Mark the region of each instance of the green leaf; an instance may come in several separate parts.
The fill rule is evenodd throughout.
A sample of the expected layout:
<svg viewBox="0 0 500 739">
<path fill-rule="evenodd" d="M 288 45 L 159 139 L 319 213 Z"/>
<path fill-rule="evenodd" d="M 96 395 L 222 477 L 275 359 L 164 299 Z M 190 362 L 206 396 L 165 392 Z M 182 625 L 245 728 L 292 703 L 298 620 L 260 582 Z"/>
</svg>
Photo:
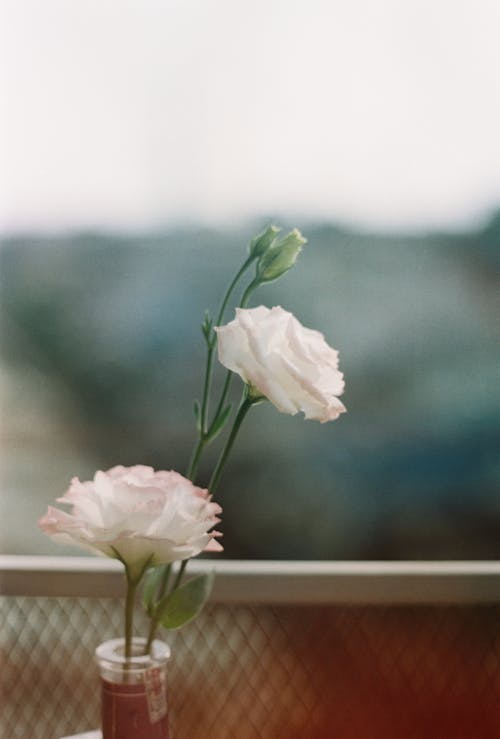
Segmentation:
<svg viewBox="0 0 500 739">
<path fill-rule="evenodd" d="M 225 408 L 214 421 L 209 431 L 208 438 L 211 441 L 217 437 L 217 436 L 223 428 L 227 421 L 232 408 L 232 404 L 228 404 Z"/>
<path fill-rule="evenodd" d="M 213 321 L 210 316 L 208 310 L 204 312 L 205 314 L 203 322 L 201 325 L 202 332 L 208 345 L 212 344 L 214 340 L 213 333 Z"/>
<path fill-rule="evenodd" d="M 201 575 L 188 581 L 173 592 L 167 600 L 159 615 L 159 621 L 165 629 L 177 629 L 184 625 L 196 617 L 209 597 L 214 582 L 215 572 Z"/>
<path fill-rule="evenodd" d="M 149 616 L 152 615 L 157 598 L 162 596 L 157 595 L 162 582 L 169 577 L 171 566 L 168 564 L 153 568 L 146 578 L 143 590 L 142 602 Z"/>
</svg>

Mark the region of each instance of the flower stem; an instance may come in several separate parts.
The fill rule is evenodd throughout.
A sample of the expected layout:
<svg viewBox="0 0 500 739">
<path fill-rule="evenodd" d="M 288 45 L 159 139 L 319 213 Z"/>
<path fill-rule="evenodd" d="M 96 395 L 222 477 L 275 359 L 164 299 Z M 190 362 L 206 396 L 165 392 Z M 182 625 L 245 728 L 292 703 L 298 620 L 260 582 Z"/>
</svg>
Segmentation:
<svg viewBox="0 0 500 739">
<path fill-rule="evenodd" d="M 164 595 L 166 591 L 170 578 L 172 567 L 172 563 L 167 563 L 169 564 L 163 566 L 163 576 L 158 593 L 158 600 L 160 600 Z"/>
<path fill-rule="evenodd" d="M 130 566 L 114 547 L 111 547 L 115 554 L 116 558 L 120 560 L 124 565 L 127 584 L 125 607 L 125 659 L 128 661 L 132 655 L 133 622 L 136 591 L 139 584 L 145 572 L 151 565 L 153 555 L 150 556 L 143 564 L 140 570 L 135 570 L 133 575 L 131 571 Z"/>
<path fill-rule="evenodd" d="M 204 394 L 201 413 L 202 430 L 205 434 L 207 430 L 206 426 L 207 424 L 208 406 L 212 374 L 213 363 L 213 359 L 216 341 L 214 341 L 209 348 L 207 359 L 207 367 Z M 254 257 L 249 256 L 245 261 L 231 282 L 225 294 L 218 312 L 215 324 L 217 327 L 221 323 L 230 297 L 237 284 L 245 272 L 254 260 Z"/>
<path fill-rule="evenodd" d="M 245 261 L 231 283 L 225 295 L 221 305 L 219 311 L 217 318 L 216 325 L 219 325 L 222 320 L 229 299 L 236 285 L 245 272 L 254 260 L 255 257 L 249 256 Z"/>
<path fill-rule="evenodd" d="M 186 475 L 189 480 L 193 481 L 196 476 L 199 464 L 200 459 L 206 442 L 204 433 L 200 432 L 199 438 L 193 451 Z"/>
<path fill-rule="evenodd" d="M 154 615 L 152 616 L 147 641 L 145 648 L 145 654 L 149 653 L 152 643 L 154 639 L 159 625 L 161 612 L 172 595 L 181 583 L 183 575 L 189 560 L 187 559 L 182 561 L 178 571 L 173 585 L 168 594 L 163 596 L 159 601 Z"/>
<path fill-rule="evenodd" d="M 242 423 L 248 411 L 254 402 L 248 395 L 246 387 L 236 416 L 232 428 L 225 445 L 221 453 L 207 488 L 212 494 L 214 492 L 218 484 L 226 462 Z"/>
<path fill-rule="evenodd" d="M 184 559 L 181 563 L 173 586 L 171 591 L 172 593 L 178 588 L 181 583 L 183 575 L 188 563 L 189 559 Z"/>
<path fill-rule="evenodd" d="M 217 408 L 214 415 L 214 420 L 212 421 L 212 425 L 208 430 L 208 435 L 210 438 L 210 432 L 214 422 L 215 422 L 224 409 L 224 407 L 231 382 L 235 374 L 228 369 L 226 376 Z M 257 279 L 253 279 L 246 288 L 241 299 L 239 306 L 240 308 L 244 308 L 247 304 L 253 291 L 258 287 L 260 283 Z M 201 448 L 197 448 L 195 453 L 197 457 L 198 462 L 200 457 L 203 450 L 203 445 Z M 218 322 L 219 324 L 222 317 L 220 315 Z"/>
<path fill-rule="evenodd" d="M 131 579 L 129 576 L 127 570 L 127 589 L 125 607 L 125 659 L 129 660 L 132 655 L 131 652 L 133 632 L 133 620 L 135 600 L 135 596 L 138 582 Z"/>
<path fill-rule="evenodd" d="M 213 335 L 207 338 L 207 355 L 205 369 L 202 403 L 200 412 L 199 435 L 198 440 L 193 451 L 186 476 L 193 482 L 196 476 L 200 460 L 204 447 L 210 440 L 210 429 L 208 423 L 209 402 L 213 370 L 214 353 L 216 344 L 216 337 Z M 238 271 L 226 291 L 219 309 L 216 320 L 215 325 L 220 325 L 229 300 L 237 284 L 245 272 L 254 260 L 254 257 L 249 256 Z M 227 377 L 226 382 L 221 399 L 219 402 L 213 423 L 222 411 L 229 384 Z"/>
<path fill-rule="evenodd" d="M 221 395 L 216 411 L 214 415 L 214 419 L 217 419 L 220 413 L 222 412 L 229 389 L 230 384 L 234 373 L 230 370 L 228 370 L 225 379 Z"/>
<path fill-rule="evenodd" d="M 154 640 L 159 623 L 159 618 L 156 614 L 151 619 L 150 627 L 147 641 L 144 653 L 147 654 L 149 653 L 153 640 Z"/>
<path fill-rule="evenodd" d="M 256 277 L 247 287 L 244 292 L 240 303 L 240 307 L 245 308 L 252 293 L 260 284 L 259 280 Z"/>
</svg>

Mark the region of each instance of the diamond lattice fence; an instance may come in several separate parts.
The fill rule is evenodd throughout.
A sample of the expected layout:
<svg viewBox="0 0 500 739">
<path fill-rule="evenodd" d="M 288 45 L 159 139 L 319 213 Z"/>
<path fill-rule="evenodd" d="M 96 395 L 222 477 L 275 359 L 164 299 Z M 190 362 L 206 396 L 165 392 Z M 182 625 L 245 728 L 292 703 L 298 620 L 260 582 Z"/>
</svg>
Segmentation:
<svg viewBox="0 0 500 739">
<path fill-rule="evenodd" d="M 169 698 L 172 739 L 487 739 L 500 736 L 500 609 L 496 607 L 379 607 L 237 606 L 217 605 L 208 607 L 194 623 L 167 637 L 173 652 L 169 674 Z M 0 688 L 1 694 L 0 739 L 53 739 L 99 726 L 99 688 L 92 655 L 97 643 L 122 633 L 122 602 L 111 599 L 64 599 L 7 597 L 0 599 Z"/>
</svg>

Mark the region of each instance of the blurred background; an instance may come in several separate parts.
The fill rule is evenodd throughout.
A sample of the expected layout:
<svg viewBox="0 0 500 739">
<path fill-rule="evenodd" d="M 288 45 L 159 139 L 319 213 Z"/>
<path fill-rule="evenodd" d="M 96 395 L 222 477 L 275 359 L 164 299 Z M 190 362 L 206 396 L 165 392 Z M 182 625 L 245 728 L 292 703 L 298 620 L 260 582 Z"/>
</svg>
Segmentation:
<svg viewBox="0 0 500 739">
<path fill-rule="evenodd" d="M 0 543 L 3 553 L 64 553 L 37 531 L 36 521 L 74 475 L 87 480 L 97 468 L 139 463 L 185 471 L 195 436 L 192 401 L 201 395 L 204 349 L 200 326 L 206 307 L 214 312 L 228 279 L 243 261 L 248 240 L 268 223 L 300 228 L 309 240 L 296 267 L 279 282 L 260 289 L 254 301 L 291 309 L 304 325 L 319 329 L 340 352 L 348 414 L 328 425 L 281 415 L 269 403 L 251 411 L 216 497 L 223 506 L 224 555 L 233 558 L 336 559 L 500 559 L 498 281 L 500 262 L 500 49 L 497 42 L 500 7 L 496 2 L 369 1 L 230 1 L 1 0 L 0 173 L 0 390 L 1 394 Z M 208 453 L 198 481 L 206 482 L 215 457 Z"/>
</svg>

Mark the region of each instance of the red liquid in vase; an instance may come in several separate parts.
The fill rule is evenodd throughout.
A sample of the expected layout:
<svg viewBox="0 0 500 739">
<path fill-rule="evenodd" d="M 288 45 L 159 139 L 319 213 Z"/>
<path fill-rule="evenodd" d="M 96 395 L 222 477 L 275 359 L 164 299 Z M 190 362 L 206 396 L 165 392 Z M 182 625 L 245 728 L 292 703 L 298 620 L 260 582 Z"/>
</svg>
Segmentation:
<svg viewBox="0 0 500 739">
<path fill-rule="evenodd" d="M 111 683 L 102 679 L 102 723 L 103 739 L 169 739 L 168 722 L 168 713 L 152 724 L 145 684 L 128 685 Z"/>
</svg>

